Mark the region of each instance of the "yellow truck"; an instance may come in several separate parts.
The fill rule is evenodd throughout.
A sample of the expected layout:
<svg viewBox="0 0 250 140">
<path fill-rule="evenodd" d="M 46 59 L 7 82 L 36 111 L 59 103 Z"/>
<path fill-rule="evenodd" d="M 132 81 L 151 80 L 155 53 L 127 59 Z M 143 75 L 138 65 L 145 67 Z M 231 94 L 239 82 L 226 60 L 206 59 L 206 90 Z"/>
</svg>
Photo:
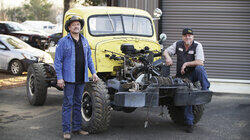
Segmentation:
<svg viewBox="0 0 250 140">
<path fill-rule="evenodd" d="M 144 107 L 148 108 L 162 106 L 167 106 L 171 118 L 174 122 L 184 124 L 183 110 L 182 106 L 189 105 L 194 105 L 193 110 L 195 119 L 194 123 L 198 122 L 203 114 L 204 104 L 210 102 L 212 96 L 211 91 L 201 91 L 199 84 L 194 84 L 189 81 L 174 77 L 167 74 L 169 69 L 165 65 L 161 57 L 162 49 L 160 43 L 166 41 L 166 34 L 161 34 L 158 42 L 154 24 L 154 19 L 159 19 L 161 15 L 161 10 L 157 8 L 154 12 L 154 18 L 146 11 L 138 9 L 117 7 L 82 7 L 80 8 L 74 8 L 67 11 L 64 18 L 64 23 L 73 16 L 77 16 L 84 20 L 84 26 L 81 33 L 87 38 L 92 52 L 92 56 L 97 74 L 101 78 L 97 83 L 91 82 L 86 83 L 82 99 L 82 110 L 83 126 L 89 133 L 96 133 L 104 131 L 108 129 L 111 117 L 111 110 L 122 111 L 126 113 L 130 113 L 134 111 L 139 107 Z M 27 78 L 27 96 L 31 105 L 43 105 L 46 100 L 48 87 L 54 87 L 61 90 L 56 84 L 56 74 L 53 66 L 45 63 L 38 63 L 31 66 L 28 71 Z M 63 35 L 64 37 L 67 33 L 64 29 Z M 147 126 L 147 119 L 144 124 Z"/>
</svg>

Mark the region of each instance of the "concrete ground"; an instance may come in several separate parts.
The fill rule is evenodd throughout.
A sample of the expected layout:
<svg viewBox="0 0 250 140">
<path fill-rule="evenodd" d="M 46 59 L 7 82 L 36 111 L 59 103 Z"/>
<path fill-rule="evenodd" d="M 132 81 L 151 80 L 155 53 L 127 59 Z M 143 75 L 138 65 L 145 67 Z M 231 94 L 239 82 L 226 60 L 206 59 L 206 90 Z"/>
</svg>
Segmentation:
<svg viewBox="0 0 250 140">
<path fill-rule="evenodd" d="M 212 102 L 206 105 L 204 114 L 202 118 L 196 126 L 194 133 L 190 134 L 184 131 L 184 127 L 174 124 L 170 117 L 166 108 L 163 109 L 164 115 L 160 117 L 161 111 L 161 107 L 151 108 L 149 115 L 149 126 L 144 129 L 144 124 L 147 119 L 147 108 L 139 108 L 135 111 L 129 114 L 121 112 L 113 111 L 112 112 L 110 127 L 107 131 L 97 134 L 92 134 L 88 136 L 72 136 L 74 140 L 141 140 L 139 139 L 148 140 L 198 140 L 249 140 L 250 136 L 249 129 L 250 131 L 250 122 L 249 118 L 250 112 L 250 94 L 230 94 L 215 94 L 213 97 Z M 0 140 L 58 140 L 62 139 L 61 112 L 62 96 L 63 98 L 62 92 L 58 91 L 54 88 L 48 88 L 48 97 L 46 103 L 42 106 L 31 106 L 27 100 L 25 87 L 16 87 L 18 88 L 4 89 L 0 90 Z"/>
<path fill-rule="evenodd" d="M 236 82 L 229 82 L 215 81 L 211 81 L 210 84 L 210 90 L 216 93 L 227 93 L 244 94 L 250 94 L 250 83 Z"/>
</svg>

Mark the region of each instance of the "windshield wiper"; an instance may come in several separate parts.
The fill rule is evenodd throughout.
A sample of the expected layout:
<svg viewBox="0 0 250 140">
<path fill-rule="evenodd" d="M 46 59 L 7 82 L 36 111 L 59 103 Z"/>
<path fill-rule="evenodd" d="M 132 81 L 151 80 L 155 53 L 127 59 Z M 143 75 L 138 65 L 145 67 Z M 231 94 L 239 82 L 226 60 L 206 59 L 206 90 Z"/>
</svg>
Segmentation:
<svg viewBox="0 0 250 140">
<path fill-rule="evenodd" d="M 132 32 L 134 29 L 134 24 L 135 14 L 134 12 L 132 23 Z"/>
<path fill-rule="evenodd" d="M 114 29 L 114 25 L 111 18 L 109 13 L 107 12 L 110 22 L 112 26 L 113 32 L 116 31 Z"/>
</svg>

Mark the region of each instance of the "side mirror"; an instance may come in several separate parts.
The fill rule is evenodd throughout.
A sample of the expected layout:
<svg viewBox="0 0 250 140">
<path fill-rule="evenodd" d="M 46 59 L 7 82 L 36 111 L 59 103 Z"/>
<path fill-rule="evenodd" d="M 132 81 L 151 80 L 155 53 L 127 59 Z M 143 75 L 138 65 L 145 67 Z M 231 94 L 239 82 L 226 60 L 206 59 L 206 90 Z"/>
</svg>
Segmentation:
<svg viewBox="0 0 250 140">
<path fill-rule="evenodd" d="M 159 44 L 161 44 L 166 41 L 167 37 L 168 36 L 164 33 L 161 33 L 159 37 Z"/>
<path fill-rule="evenodd" d="M 162 15 L 162 13 L 161 9 L 157 8 L 156 8 L 153 13 L 154 18 L 152 19 L 157 20 L 159 20 Z"/>
</svg>

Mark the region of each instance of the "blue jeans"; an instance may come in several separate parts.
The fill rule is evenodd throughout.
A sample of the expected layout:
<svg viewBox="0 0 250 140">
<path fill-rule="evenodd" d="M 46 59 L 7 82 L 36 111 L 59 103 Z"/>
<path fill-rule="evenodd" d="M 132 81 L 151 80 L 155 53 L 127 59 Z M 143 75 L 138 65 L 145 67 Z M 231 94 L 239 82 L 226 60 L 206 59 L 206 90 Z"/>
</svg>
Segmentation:
<svg viewBox="0 0 250 140">
<path fill-rule="evenodd" d="M 82 123 L 81 106 L 81 102 L 82 96 L 84 89 L 84 84 L 65 83 L 64 92 L 63 102 L 62 107 L 62 122 L 63 132 L 66 133 L 70 133 L 71 131 L 71 111 L 73 108 L 72 117 L 72 131 L 76 131 L 81 129 L 82 127 Z"/>
<path fill-rule="evenodd" d="M 189 77 L 189 81 L 190 80 L 193 82 L 199 81 L 201 83 L 202 89 L 203 90 L 208 90 L 210 86 L 210 83 L 207 78 L 207 74 L 204 67 L 202 66 L 196 66 L 194 71 L 193 71 Z M 186 119 L 186 123 L 189 125 L 193 125 L 194 116 L 192 111 L 192 106 L 186 106 L 184 112 L 185 117 Z"/>
</svg>

